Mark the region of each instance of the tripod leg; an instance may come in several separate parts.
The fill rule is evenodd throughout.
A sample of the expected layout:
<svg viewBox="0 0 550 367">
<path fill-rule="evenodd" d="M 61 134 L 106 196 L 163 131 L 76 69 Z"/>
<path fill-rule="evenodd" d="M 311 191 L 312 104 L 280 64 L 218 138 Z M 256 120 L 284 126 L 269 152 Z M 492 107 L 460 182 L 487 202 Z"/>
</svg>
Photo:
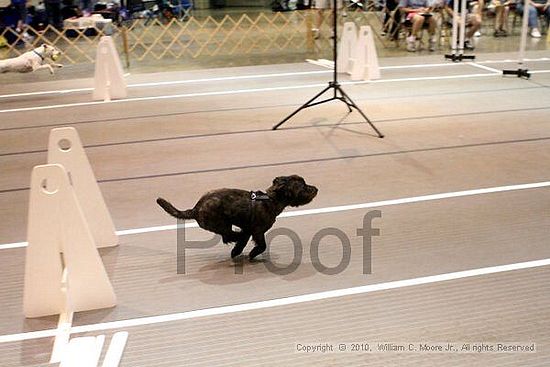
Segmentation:
<svg viewBox="0 0 550 367">
<path fill-rule="evenodd" d="M 337 89 L 340 91 L 341 97 L 336 96 L 335 99 L 338 99 L 345 103 L 348 109 L 348 114 L 352 112 L 352 110 L 350 106 L 351 105 L 347 100 L 346 98 L 339 88 L 335 89 L 335 94 Z"/>
<path fill-rule="evenodd" d="M 280 122 L 274 126 L 273 126 L 272 130 L 276 130 L 276 129 L 303 109 L 309 107 L 309 104 L 323 94 L 332 87 L 330 85 L 324 89 L 313 97 L 292 113 Z"/>
<path fill-rule="evenodd" d="M 338 87 L 337 87 L 340 92 L 349 102 L 348 107 L 349 109 L 349 106 L 354 107 L 361 115 L 377 134 L 379 138 L 383 138 L 384 136 L 368 118 L 363 112 L 353 101 L 343 90 L 339 85 Z"/>
</svg>

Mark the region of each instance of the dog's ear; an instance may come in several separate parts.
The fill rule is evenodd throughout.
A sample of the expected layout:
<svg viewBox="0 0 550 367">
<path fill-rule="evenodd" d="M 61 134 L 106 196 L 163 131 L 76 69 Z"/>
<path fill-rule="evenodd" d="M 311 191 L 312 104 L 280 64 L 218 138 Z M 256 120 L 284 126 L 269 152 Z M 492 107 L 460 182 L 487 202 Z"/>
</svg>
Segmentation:
<svg viewBox="0 0 550 367">
<path fill-rule="evenodd" d="M 277 187 L 280 187 L 285 185 L 288 181 L 288 177 L 284 176 L 277 176 L 273 181 L 273 185 Z"/>
</svg>

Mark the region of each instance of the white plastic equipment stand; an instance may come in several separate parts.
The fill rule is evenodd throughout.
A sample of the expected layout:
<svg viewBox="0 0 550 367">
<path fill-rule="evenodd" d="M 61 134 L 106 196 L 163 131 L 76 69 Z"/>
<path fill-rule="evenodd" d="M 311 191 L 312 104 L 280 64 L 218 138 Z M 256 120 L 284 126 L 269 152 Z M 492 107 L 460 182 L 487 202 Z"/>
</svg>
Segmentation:
<svg viewBox="0 0 550 367">
<path fill-rule="evenodd" d="M 28 228 L 28 244 L 26 252 L 24 291 L 24 313 L 26 317 L 37 317 L 80 311 L 111 307 L 116 304 L 116 298 L 84 215 L 65 169 L 58 163 L 34 167 L 32 174 L 31 183 Z M 64 268 L 66 272 L 66 293 L 62 289 Z"/>
<path fill-rule="evenodd" d="M 97 248 L 117 245 L 117 238 L 112 221 L 75 128 L 52 129 L 49 141 L 48 164 L 34 167 L 31 178 L 25 272 L 23 309 L 26 317 L 38 317 L 111 307 L 116 304 L 115 294 L 97 250 Z"/>
<path fill-rule="evenodd" d="M 464 55 L 465 31 L 466 26 L 467 4 L 466 0 L 454 0 L 453 3 L 453 9 L 452 32 L 451 40 L 452 44 L 451 46 L 452 52 L 451 54 L 446 54 L 444 58 L 457 62 L 467 59 L 471 60 L 475 59 L 475 55 Z M 458 14 L 460 14 L 460 29 L 458 26 Z M 460 1 L 461 9 L 458 9 L 459 1 Z"/>
<path fill-rule="evenodd" d="M 371 26 L 362 26 L 359 30 L 359 34 L 356 46 L 355 45 L 352 61 L 352 67 L 349 72 L 351 75 L 351 80 L 373 80 L 381 78 L 376 48 L 374 42 L 373 32 Z"/>
<path fill-rule="evenodd" d="M 356 26 L 354 22 L 346 22 L 343 26 L 343 30 L 340 42 L 340 50 L 338 54 L 337 71 L 341 73 L 348 73 L 351 69 L 351 59 L 354 52 L 357 41 L 357 30 Z M 334 65 L 333 61 L 331 65 Z"/>
<path fill-rule="evenodd" d="M 52 129 L 49 136 L 48 153 L 48 164 L 61 164 L 68 173 L 70 181 L 75 192 L 97 247 L 108 247 L 117 245 L 118 239 L 111 217 L 100 190 L 76 129 L 69 127 Z"/>
<path fill-rule="evenodd" d="M 126 98 L 127 94 L 126 83 L 124 79 L 121 62 L 113 41 L 110 36 L 103 36 L 100 41 L 97 49 L 94 82 L 93 100 L 100 100 L 109 101 L 112 99 Z"/>
</svg>

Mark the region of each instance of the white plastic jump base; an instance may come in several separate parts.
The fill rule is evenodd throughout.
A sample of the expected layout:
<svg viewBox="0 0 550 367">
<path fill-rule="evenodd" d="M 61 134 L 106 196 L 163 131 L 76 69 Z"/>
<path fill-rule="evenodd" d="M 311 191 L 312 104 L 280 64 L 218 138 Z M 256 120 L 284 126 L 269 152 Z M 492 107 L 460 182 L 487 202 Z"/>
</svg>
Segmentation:
<svg viewBox="0 0 550 367">
<path fill-rule="evenodd" d="M 105 340 L 105 335 L 99 335 L 97 336 L 89 336 L 73 338 L 66 345 L 59 367 L 98 367 L 100 358 Z M 123 331 L 121 332 L 116 332 L 113 336 L 105 354 L 101 367 L 118 367 L 122 358 L 128 337 L 128 332 Z"/>
<path fill-rule="evenodd" d="M 69 178 L 94 240 L 97 247 L 109 247 L 117 245 L 118 239 L 113 222 L 98 185 L 90 164 L 83 147 L 77 131 L 71 127 L 65 127 L 51 130 L 49 138 L 48 149 L 48 164 L 61 164 L 68 173 Z"/>
<path fill-rule="evenodd" d="M 105 339 L 105 335 L 96 336 L 80 337 L 71 339 L 67 346 L 63 359 L 58 367 L 97 367 L 103 347 Z"/>
<path fill-rule="evenodd" d="M 343 31 L 340 43 L 337 64 L 337 72 L 342 73 L 347 73 L 351 71 L 351 59 L 355 49 L 357 41 L 357 29 L 355 23 L 351 22 L 346 22 L 343 26 Z"/>
<path fill-rule="evenodd" d="M 359 30 L 359 34 L 352 58 L 350 74 L 351 74 L 351 80 L 357 81 L 358 80 L 373 80 L 381 78 L 376 48 L 374 42 L 373 32 L 371 26 L 362 26 Z"/>
<path fill-rule="evenodd" d="M 31 181 L 28 228 L 28 245 L 26 253 L 23 307 L 25 317 L 39 317 L 58 314 L 69 311 L 74 312 L 112 307 L 116 305 L 116 297 L 98 252 L 87 222 L 67 173 L 61 164 L 49 164 L 33 168 Z M 66 295 L 62 289 L 64 267 L 67 271 L 66 282 Z"/>
<path fill-rule="evenodd" d="M 94 82 L 93 100 L 100 100 L 109 101 L 112 99 L 118 99 L 127 97 L 127 89 L 126 82 L 123 75 L 123 71 L 121 62 L 113 41 L 110 36 L 103 36 L 100 41 L 97 48 Z"/>
</svg>

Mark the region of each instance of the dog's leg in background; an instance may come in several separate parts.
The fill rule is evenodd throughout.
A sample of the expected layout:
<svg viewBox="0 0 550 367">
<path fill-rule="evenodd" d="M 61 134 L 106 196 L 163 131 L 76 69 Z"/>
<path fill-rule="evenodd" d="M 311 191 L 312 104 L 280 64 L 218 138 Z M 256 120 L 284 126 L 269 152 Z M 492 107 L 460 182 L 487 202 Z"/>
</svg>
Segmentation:
<svg viewBox="0 0 550 367">
<path fill-rule="evenodd" d="M 246 246 L 250 238 L 251 234 L 246 232 L 242 232 L 238 235 L 240 236 L 231 252 L 231 257 L 234 258 L 241 254 Z"/>
<path fill-rule="evenodd" d="M 252 237 L 255 243 L 255 246 L 249 254 L 250 260 L 252 260 L 257 256 L 264 252 L 266 249 L 265 233 L 257 233 L 252 235 Z"/>
<path fill-rule="evenodd" d="M 33 67 L 33 71 L 36 71 L 42 69 L 49 69 L 50 73 L 50 74 L 54 74 L 54 71 L 51 65 L 49 64 L 44 64 Z"/>
</svg>

